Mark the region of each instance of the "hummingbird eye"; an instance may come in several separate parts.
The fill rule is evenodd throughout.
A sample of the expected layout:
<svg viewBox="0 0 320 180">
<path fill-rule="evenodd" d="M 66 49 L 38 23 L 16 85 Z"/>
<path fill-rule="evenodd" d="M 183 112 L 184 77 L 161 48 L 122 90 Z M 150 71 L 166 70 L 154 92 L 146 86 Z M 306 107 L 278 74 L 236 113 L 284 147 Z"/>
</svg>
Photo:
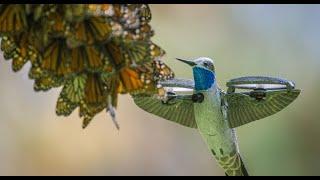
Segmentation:
<svg viewBox="0 0 320 180">
<path fill-rule="evenodd" d="M 214 71 L 214 67 L 212 63 L 208 62 L 203 62 L 203 66 L 209 69 Z"/>
</svg>

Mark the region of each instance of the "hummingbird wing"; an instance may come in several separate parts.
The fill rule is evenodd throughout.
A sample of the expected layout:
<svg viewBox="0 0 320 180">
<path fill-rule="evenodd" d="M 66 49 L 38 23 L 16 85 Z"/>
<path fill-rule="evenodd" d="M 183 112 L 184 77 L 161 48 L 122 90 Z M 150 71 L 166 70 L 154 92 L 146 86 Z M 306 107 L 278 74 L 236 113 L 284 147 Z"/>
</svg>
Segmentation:
<svg viewBox="0 0 320 180">
<path fill-rule="evenodd" d="M 183 88 L 194 89 L 195 84 L 193 80 L 187 79 L 174 78 L 174 79 L 163 81 L 158 82 L 164 87 L 174 87 Z"/>
<path fill-rule="evenodd" d="M 233 128 L 238 127 L 256 120 L 258 120 L 274 114 L 280 111 L 286 107 L 291 103 L 297 98 L 301 91 L 299 89 L 295 89 L 293 82 L 277 78 L 261 77 L 248 77 L 246 82 L 246 77 L 242 77 L 228 82 L 227 85 L 229 88 L 227 92 L 223 98 L 226 102 L 227 106 L 227 115 L 230 127 Z M 246 92 L 235 92 L 235 89 L 246 89 L 252 91 Z"/>
<path fill-rule="evenodd" d="M 182 125 L 192 128 L 197 128 L 197 127 L 194 115 L 193 101 L 189 98 L 183 98 L 189 95 L 179 95 L 171 99 L 167 102 L 162 101 L 164 100 L 159 99 L 157 95 L 143 94 L 137 94 L 133 96 L 135 104 L 139 107 L 148 112 L 163 118 Z M 173 94 L 180 94 L 179 88 L 184 88 L 191 89 L 191 93 L 193 90 L 194 84 L 192 80 L 180 79 L 172 79 L 174 80 L 163 81 L 159 83 L 165 88 L 171 88 L 173 89 L 169 92 Z"/>
</svg>

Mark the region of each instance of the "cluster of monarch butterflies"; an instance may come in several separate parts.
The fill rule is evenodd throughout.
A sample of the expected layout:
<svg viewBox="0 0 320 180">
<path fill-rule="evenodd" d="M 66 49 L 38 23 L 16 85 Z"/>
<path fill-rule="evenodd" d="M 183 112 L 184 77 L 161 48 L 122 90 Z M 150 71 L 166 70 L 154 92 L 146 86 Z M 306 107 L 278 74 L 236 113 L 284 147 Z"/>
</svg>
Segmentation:
<svg viewBox="0 0 320 180">
<path fill-rule="evenodd" d="M 29 72 L 29 77 L 34 80 L 34 91 L 46 91 L 52 88 L 63 87 L 58 99 L 56 107 L 57 115 L 68 116 L 79 106 L 79 116 L 83 118 L 83 129 L 87 126 L 96 114 L 105 109 L 110 111 L 110 107 L 117 107 L 117 94 L 155 93 L 159 93 L 161 89 L 157 81 L 173 78 L 174 74 L 160 59 L 166 53 L 150 40 L 154 33 L 149 23 L 152 17 L 148 5 L 140 4 L 121 5 L 115 4 L 0 4 L 0 27 L 1 49 L 6 60 L 12 60 L 12 71 L 19 71 L 28 62 L 32 63 Z"/>
</svg>

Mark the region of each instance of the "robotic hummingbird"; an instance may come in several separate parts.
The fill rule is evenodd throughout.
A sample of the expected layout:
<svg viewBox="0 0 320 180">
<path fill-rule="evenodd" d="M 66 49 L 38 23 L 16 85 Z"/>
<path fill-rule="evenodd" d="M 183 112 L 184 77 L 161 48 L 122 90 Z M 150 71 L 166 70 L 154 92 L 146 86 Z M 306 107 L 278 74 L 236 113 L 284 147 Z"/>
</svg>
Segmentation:
<svg viewBox="0 0 320 180">
<path fill-rule="evenodd" d="M 161 86 L 165 89 L 165 96 L 140 94 L 133 96 L 135 102 L 139 107 L 148 112 L 169 120 L 191 128 L 197 128 L 218 163 L 224 169 L 226 176 L 249 176 L 241 157 L 235 132 L 235 128 L 243 125 L 266 117 L 276 113 L 283 109 L 295 100 L 301 92 L 295 88 L 295 84 L 291 81 L 278 78 L 255 76 L 242 77 L 231 80 L 226 84 L 228 88 L 227 93 L 220 89 L 217 83 L 214 63 L 212 59 L 203 57 L 193 60 L 187 60 L 177 59 L 193 67 L 193 72 L 194 80 L 180 79 L 174 79 L 160 82 Z"/>
</svg>

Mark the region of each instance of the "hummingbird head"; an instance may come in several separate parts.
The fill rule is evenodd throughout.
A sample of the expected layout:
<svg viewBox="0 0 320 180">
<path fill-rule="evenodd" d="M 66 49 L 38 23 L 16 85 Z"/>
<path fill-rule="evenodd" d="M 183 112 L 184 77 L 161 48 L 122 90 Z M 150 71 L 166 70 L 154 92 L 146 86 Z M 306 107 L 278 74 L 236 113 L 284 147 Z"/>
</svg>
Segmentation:
<svg viewBox="0 0 320 180">
<path fill-rule="evenodd" d="M 178 60 L 189 65 L 194 68 L 195 67 L 200 67 L 204 68 L 213 72 L 215 72 L 215 70 L 214 61 L 211 59 L 207 57 L 199 57 L 199 58 L 192 60 L 186 60 L 178 58 L 175 58 Z"/>
<path fill-rule="evenodd" d="M 178 60 L 189 65 L 193 68 L 193 72 L 195 84 L 195 89 L 198 90 L 207 90 L 211 88 L 215 83 L 215 69 L 213 60 L 209 58 L 205 57 L 201 57 L 194 60 L 185 60 L 177 58 L 177 60 Z"/>
</svg>

